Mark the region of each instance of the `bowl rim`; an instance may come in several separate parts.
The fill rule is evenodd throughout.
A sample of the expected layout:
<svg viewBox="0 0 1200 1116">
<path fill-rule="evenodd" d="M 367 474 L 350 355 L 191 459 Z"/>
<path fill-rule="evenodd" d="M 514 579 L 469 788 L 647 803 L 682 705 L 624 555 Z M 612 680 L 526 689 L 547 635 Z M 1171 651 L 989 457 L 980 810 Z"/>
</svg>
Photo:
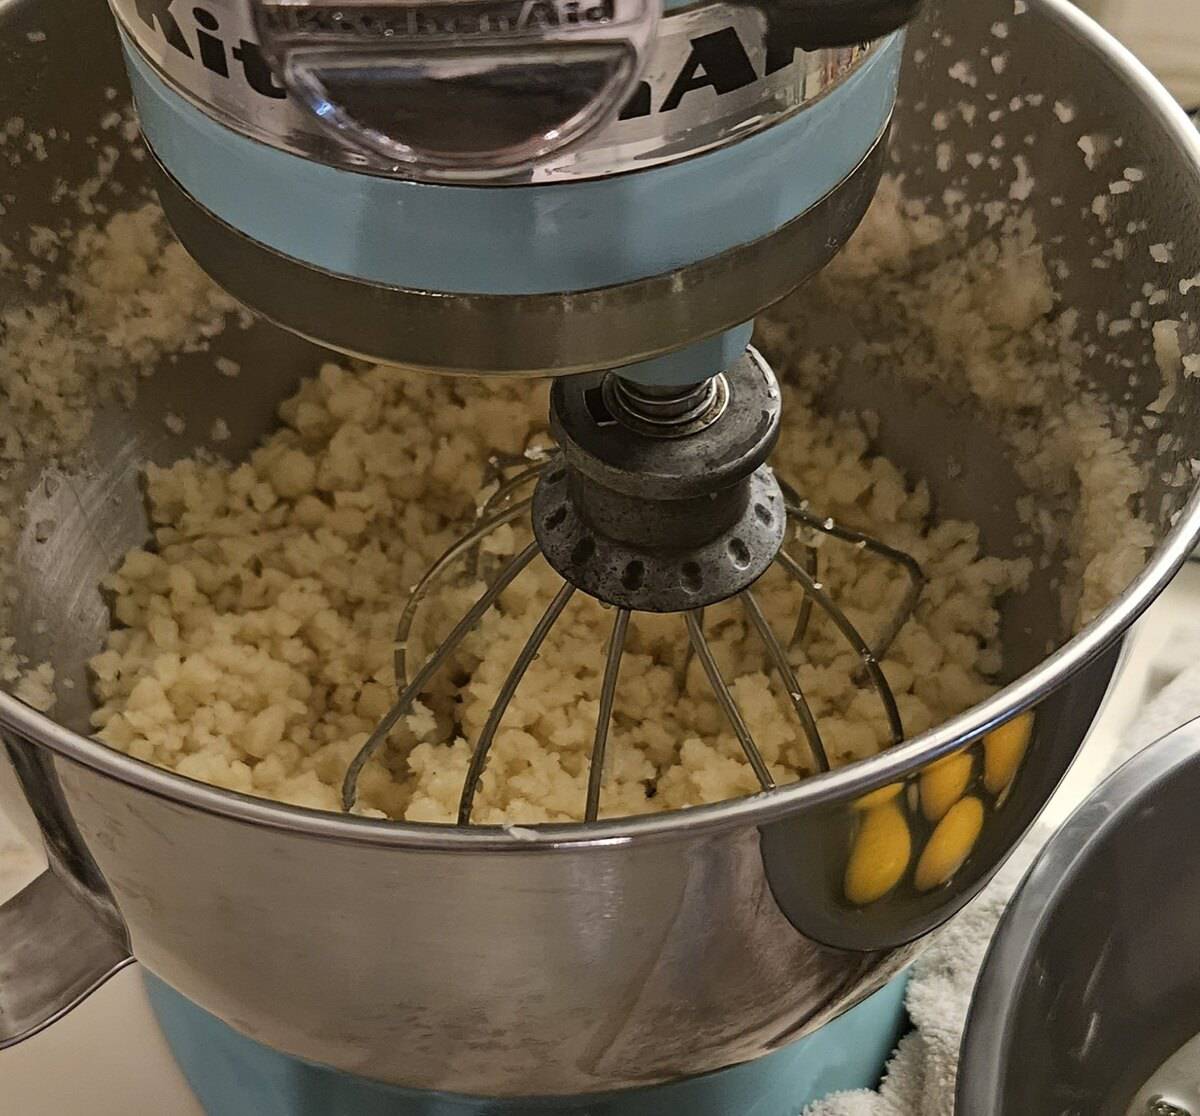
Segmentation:
<svg viewBox="0 0 1200 1116">
<path fill-rule="evenodd" d="M 621 844 L 635 840 L 692 838 L 700 832 L 763 825 L 799 811 L 847 800 L 911 775 L 912 771 L 967 744 L 1032 706 L 1110 647 L 1160 593 L 1200 541 L 1200 489 L 1198 485 L 1149 562 L 1129 586 L 1087 626 L 1035 667 L 984 701 L 945 722 L 871 758 L 764 793 L 656 814 L 585 823 L 507 826 L 404 822 L 348 815 L 283 804 L 206 784 L 122 753 L 62 725 L 8 693 L 0 690 L 0 727 L 67 759 L 136 789 L 211 814 L 309 836 L 378 846 L 446 850 L 530 851 Z M 1200 132 L 1147 68 L 1117 40 L 1067 0 L 1028 0 L 1028 11 L 1058 23 L 1100 55 L 1165 129 L 1200 189 Z"/>
</svg>

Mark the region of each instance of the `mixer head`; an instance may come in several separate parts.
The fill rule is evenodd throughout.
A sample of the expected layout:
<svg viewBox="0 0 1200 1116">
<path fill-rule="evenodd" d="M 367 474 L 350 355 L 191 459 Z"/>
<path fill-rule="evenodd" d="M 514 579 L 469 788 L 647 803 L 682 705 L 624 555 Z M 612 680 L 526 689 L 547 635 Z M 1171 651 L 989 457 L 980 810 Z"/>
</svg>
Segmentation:
<svg viewBox="0 0 1200 1116">
<path fill-rule="evenodd" d="M 632 367 L 638 380 L 696 382 L 727 369 L 747 323 L 825 264 L 854 229 L 875 191 L 898 79 L 902 26 L 920 0 L 716 0 L 687 6 L 670 0 L 216 0 L 189 12 L 171 0 L 111 0 L 124 39 L 132 86 L 164 208 L 183 244 L 221 285 L 269 319 L 331 347 L 382 362 L 458 374 L 554 375 Z"/>
</svg>

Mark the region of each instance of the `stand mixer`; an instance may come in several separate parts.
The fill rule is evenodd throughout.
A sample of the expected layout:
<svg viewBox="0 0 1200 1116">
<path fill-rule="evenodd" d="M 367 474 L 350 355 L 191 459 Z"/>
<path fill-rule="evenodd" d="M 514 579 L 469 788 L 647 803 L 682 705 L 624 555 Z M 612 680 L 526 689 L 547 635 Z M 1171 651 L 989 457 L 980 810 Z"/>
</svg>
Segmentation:
<svg viewBox="0 0 1200 1116">
<path fill-rule="evenodd" d="M 524 672 L 577 589 L 617 608 L 591 767 L 586 820 L 598 817 L 604 749 L 631 612 L 677 612 L 764 791 L 775 784 L 703 637 L 704 608 L 738 596 L 792 700 L 819 770 L 829 770 L 819 731 L 782 647 L 749 589 L 775 561 L 804 586 L 807 604 L 828 613 L 856 652 L 887 713 L 894 745 L 905 733 L 879 660 L 920 593 L 920 567 L 876 540 L 846 534 L 784 491 L 765 462 L 778 437 L 780 395 L 772 370 L 748 344 L 751 318 L 826 263 L 854 229 L 874 191 L 898 80 L 901 26 L 916 2 L 786 3 L 759 7 L 712 4 L 660 11 L 653 3 L 531 6 L 257 3 L 198 10 L 195 51 L 169 4 L 115 3 L 139 109 L 168 217 L 195 258 L 239 299 L 299 334 L 374 360 L 445 373 L 557 375 L 549 421 L 563 458 L 511 477 L 484 505 L 480 527 L 439 561 L 414 592 L 397 637 L 399 699 L 347 771 L 342 803 L 353 807 L 358 775 L 471 628 L 540 551 L 563 579 L 478 737 L 458 816 L 466 825 L 494 735 Z M 874 648 L 821 586 L 814 547 L 800 564 L 782 548 L 793 524 L 864 546 L 909 569 L 913 592 Z M 435 580 L 528 510 L 536 541 L 513 560 L 410 682 L 406 651 L 416 607 Z"/>
<path fill-rule="evenodd" d="M 22 791 L 59 856 L 55 874 L 1 910 L 0 936 L 40 943 L 30 956 L 74 959 L 11 1014 L 2 1040 L 24 1038 L 134 955 L 153 973 L 152 997 L 175 1048 L 211 1112 L 355 1112 L 785 1112 L 830 1089 L 869 1083 L 900 1024 L 900 974 L 921 940 L 982 888 L 1057 783 L 1086 732 L 1117 658 L 1117 638 L 1181 562 L 1200 531 L 1197 506 L 1163 502 L 1160 542 L 1143 576 L 1083 634 L 1044 657 L 1057 632 L 1035 606 L 1013 628 L 1006 689 L 949 724 L 908 741 L 878 661 L 920 592 L 923 572 L 911 557 L 821 516 L 765 466 L 779 429 L 781 394 L 769 365 L 749 343 L 751 320 L 831 260 L 865 213 L 882 170 L 911 4 L 822 0 L 791 5 L 574 5 L 211 3 L 190 10 L 168 0 L 113 0 L 158 198 L 185 248 L 229 292 L 286 330 L 349 354 L 432 373 L 550 376 L 555 451 L 500 461 L 479 522 L 418 584 L 399 622 L 396 702 L 347 773 L 340 817 L 218 791 L 86 741 L 65 701 L 53 721 L 0 694 L 7 750 Z M 764 793 L 672 815 L 611 821 L 600 816 L 607 722 L 632 612 L 675 612 Z M 476 741 L 456 826 L 405 825 L 352 816 L 358 772 L 467 631 L 540 549 L 563 585 L 512 668 L 492 719 Z M 614 609 L 583 824 L 510 831 L 468 824 L 494 728 L 545 634 L 577 591 Z M 848 903 L 843 884 L 863 802 L 1017 723 L 1031 757 L 989 798 L 986 825 L 952 877 L 924 890 L 906 880 L 870 903 Z M 833 771 L 781 640 L 752 588 L 776 564 L 806 588 L 804 610 L 782 621 L 794 642 L 820 612 L 860 658 L 859 683 L 886 712 L 895 747 L 855 767 Z M 821 777 L 776 788 L 705 640 L 704 610 L 736 599 L 787 694 Z M 498 528 L 522 519 L 535 535 L 429 658 L 408 662 L 408 639 L 421 599 Z M 1184 128 L 1109 44 L 1100 53 L 1121 78 L 1099 107 L 1179 173 L 1155 188 L 1158 207 L 1183 212 L 1200 175 Z M 869 643 L 823 589 L 814 540 L 865 548 L 906 575 L 911 591 L 882 634 Z M 1090 74 L 1096 34 L 1055 0 L 1030 5 L 1049 45 L 1024 44 L 1038 74 L 1055 47 Z M 100 554 L 89 567 L 21 568 L 30 595 L 53 602 L 106 569 Z M 943 449 L 919 432 L 899 458 L 933 475 Z M 983 34 L 1005 12 L 945 13 L 966 41 Z M 171 387 L 202 428 L 210 389 L 175 379 Z M 1157 448 L 1156 473 L 1175 468 L 1191 441 Z M 263 413 L 279 384 L 235 385 Z M 958 486 L 982 506 L 996 488 L 982 475 Z M 94 640 L 61 620 L 73 660 Z M 945 68 L 912 79 L 949 98 Z M 247 940 L 246 926 L 269 927 L 270 949 Z M 125 429 L 160 429 L 138 406 Z M 121 520 L 121 541 L 138 540 L 144 523 Z M 972 439 L 963 417 L 947 438 Z M 1180 230 L 1179 268 L 1191 261 Z"/>
</svg>

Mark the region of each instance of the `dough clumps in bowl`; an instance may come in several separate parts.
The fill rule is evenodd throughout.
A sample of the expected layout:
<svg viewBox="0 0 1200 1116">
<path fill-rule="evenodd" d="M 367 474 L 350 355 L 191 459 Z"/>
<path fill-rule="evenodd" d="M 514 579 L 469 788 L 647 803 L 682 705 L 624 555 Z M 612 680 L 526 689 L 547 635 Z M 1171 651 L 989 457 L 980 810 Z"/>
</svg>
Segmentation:
<svg viewBox="0 0 1200 1116">
<path fill-rule="evenodd" d="M 529 384 L 434 379 L 385 367 L 346 369 L 330 363 L 280 407 L 280 425 L 243 464 L 194 459 L 146 471 L 154 542 L 130 553 L 108 581 L 115 625 L 93 663 L 98 737 L 124 752 L 219 786 L 319 809 L 336 810 L 345 768 L 396 696 L 393 657 L 396 620 L 409 591 L 430 563 L 468 528 L 486 490 L 488 458 L 544 447 L 545 394 Z M 809 350 L 794 340 L 795 307 L 764 323 L 761 339 L 785 376 L 783 432 L 773 464 L 819 514 L 869 532 L 920 561 L 928 580 L 915 611 L 882 663 L 910 736 L 932 727 L 993 693 L 1002 667 L 999 601 L 1028 582 L 1031 561 L 983 555 L 975 524 L 936 516 L 927 487 L 872 450 L 872 416 L 828 415 L 817 408 L 820 389 L 846 360 L 888 360 L 918 381 L 956 375 L 976 394 L 1012 408 L 1011 437 L 1027 440 L 1016 400 L 1029 387 L 1030 361 L 1042 380 L 1077 390 L 1079 376 L 1069 323 L 1049 321 L 1052 289 L 1029 229 L 1016 224 L 968 253 L 923 267 L 917 261 L 953 240 L 953 226 L 908 206 L 889 183 L 856 241 L 817 283 L 830 292 L 854 290 L 863 322 L 898 306 L 892 345 L 864 341 L 857 352 Z M 638 815 L 756 792 L 757 782 L 695 661 L 682 678 L 686 637 L 681 618 L 635 615 L 618 690 L 601 803 L 602 816 Z M 581 818 L 611 611 L 577 593 L 522 683 L 496 737 L 472 816 L 477 823 L 525 824 Z M 560 581 L 539 559 L 506 592 L 360 778 L 358 809 L 368 815 L 423 822 L 453 822 L 471 750 L 508 670 Z M 1083 485 L 1103 514 L 1032 522 L 1031 531 L 1074 533 L 1080 586 L 1073 600 L 1123 589 L 1150 536 L 1132 509 L 1140 473 L 1106 424 L 1102 405 L 1073 390 L 1080 416 L 1073 433 L 1031 444 L 1029 481 L 1074 491 L 1079 446 L 1093 446 L 1099 479 Z M 817 768 L 792 710 L 738 605 L 709 608 L 705 627 L 719 664 L 777 783 L 811 775 Z M 836 766 L 872 755 L 891 743 L 883 705 L 858 676 L 856 652 L 818 615 L 791 660 Z M 885 627 L 908 587 L 902 570 L 861 549 L 818 536 L 822 582 L 870 642 Z M 479 565 L 431 596 L 407 649 L 410 670 L 476 599 L 487 572 L 529 538 L 515 525 L 492 536 Z M 802 602 L 798 587 L 770 573 L 754 591 L 780 636 L 787 637 Z M 969 346 L 956 313 L 988 340 Z M 1119 530 L 1122 556 L 1114 561 L 1103 548 Z"/>
</svg>

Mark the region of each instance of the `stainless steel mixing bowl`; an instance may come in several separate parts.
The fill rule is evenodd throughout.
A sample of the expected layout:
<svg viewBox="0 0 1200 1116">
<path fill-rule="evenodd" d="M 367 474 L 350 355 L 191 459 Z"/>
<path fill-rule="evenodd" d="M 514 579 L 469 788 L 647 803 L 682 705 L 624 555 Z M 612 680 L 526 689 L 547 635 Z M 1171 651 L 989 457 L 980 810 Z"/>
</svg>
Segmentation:
<svg viewBox="0 0 1200 1116">
<path fill-rule="evenodd" d="M 1200 1032 L 1200 855 L 1200 722 L 1193 721 L 1152 745 L 1110 777 L 1073 814 L 1042 851 L 1004 915 L 980 973 L 964 1037 L 956 1109 L 957 1116 L 1180 1116 L 1200 1111 L 1200 1052 L 1194 1039 Z M 1156 1097 L 1178 1107 L 1154 1107 Z"/>
<path fill-rule="evenodd" d="M 276 401 L 322 357 L 313 347 L 264 325 L 222 336 L 217 350 L 257 373 L 230 380 L 199 374 L 213 358 L 184 356 L 144 383 L 136 407 L 103 409 L 90 438 L 86 466 L 64 476 L 52 462 L 34 463 L 16 573 L 18 646 L 35 661 L 50 659 L 63 683 L 54 720 L 0 694 L 8 786 L 32 804 L 54 868 L 0 913 L 0 1039 L 11 1040 L 46 1023 L 132 954 L 160 978 L 236 1028 L 280 1050 L 391 1083 L 482 1095 L 574 1094 L 648 1084 L 751 1060 L 809 1031 L 877 989 L 912 958 L 921 940 L 980 889 L 1031 822 L 1073 758 L 1107 687 L 1124 630 L 1164 585 L 1200 537 L 1200 505 L 1171 478 L 1200 451 L 1200 380 L 1182 380 L 1157 431 L 1144 430 L 1140 413 L 1160 392 L 1154 374 L 1132 389 L 1120 358 L 1154 369 L 1149 334 L 1135 329 L 1097 347 L 1086 371 L 1123 412 L 1154 477 L 1143 499 L 1159 540 L 1145 572 L 1086 630 L 1062 645 L 1054 556 L 1004 608 L 1005 689 L 965 714 L 867 762 L 765 795 L 663 816 L 523 832 L 406 825 L 309 812 L 221 791 L 146 765 L 87 740 L 87 658 L 98 649 L 109 620 L 96 582 L 148 534 L 138 480 L 141 460 L 172 461 L 195 444 L 163 429 L 165 410 L 186 416 L 188 431 L 205 431 L 219 415 L 230 421 L 229 453 L 245 452 L 271 423 Z M 1011 0 L 935 5 L 910 34 L 911 61 L 893 146 L 911 191 L 939 198 L 948 184 L 981 201 L 997 194 L 995 170 L 938 172 L 940 143 L 971 151 L 1000 133 L 1039 183 L 1028 203 L 1051 250 L 1072 265 L 1062 293 L 1088 326 L 1099 311 L 1121 318 L 1145 282 L 1169 292 L 1160 313 L 1184 320 L 1190 306 L 1177 281 L 1200 271 L 1200 140 L 1148 74 L 1064 0 L 1033 0 L 1018 18 Z M 0 3 L 0 119 L 19 112 L 29 128 L 70 130 L 50 161 L 27 160 L 5 174 L 6 230 L 50 223 L 55 178 L 83 179 L 95 161 L 85 138 L 124 80 L 109 20 L 98 0 Z M 971 856 L 944 886 L 921 892 L 907 879 L 871 905 L 851 905 L 842 888 L 862 795 L 918 773 L 1030 709 L 1033 729 L 1024 765 L 989 814 Z M 879 448 L 930 486 L 942 512 L 979 521 L 990 554 L 1016 555 L 1018 481 L 1010 459 L 979 413 L 894 383 L 848 376 L 832 400 L 880 412 Z M 1091 201 L 1108 183 L 1086 169 L 1077 141 L 1084 133 L 1123 137 L 1126 163 L 1145 169 L 1145 181 L 1114 204 L 1133 224 L 1123 265 L 1095 271 Z M 987 104 L 1041 94 L 1044 108 L 986 122 Z M 959 114 L 933 122 L 933 108 L 971 99 L 982 106 L 972 126 Z M 18 277 L 0 276 L 0 298 L 30 298 Z M 1173 264 L 1155 263 L 1149 245 L 1173 241 Z M 1058 99 L 1076 106 L 1070 127 L 1048 110 Z M 139 186 L 139 164 L 125 161 L 126 187 Z M 972 60 L 977 87 L 963 85 L 962 58 Z M 980 45 L 1007 59 L 992 67 Z M 41 472 L 60 477 L 50 495 Z M 32 525 L 54 521 L 49 539 Z"/>
</svg>

